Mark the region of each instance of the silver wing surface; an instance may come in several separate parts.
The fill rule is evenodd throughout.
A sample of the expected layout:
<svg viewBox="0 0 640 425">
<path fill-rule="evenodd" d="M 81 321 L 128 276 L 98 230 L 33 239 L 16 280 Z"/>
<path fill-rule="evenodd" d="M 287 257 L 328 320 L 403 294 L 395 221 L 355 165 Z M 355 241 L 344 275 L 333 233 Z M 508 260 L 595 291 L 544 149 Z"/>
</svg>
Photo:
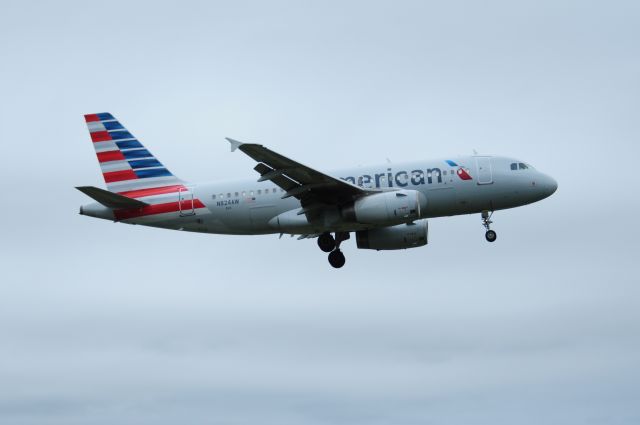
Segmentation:
<svg viewBox="0 0 640 425">
<path fill-rule="evenodd" d="M 290 159 L 259 144 L 244 143 L 228 138 L 233 152 L 237 148 L 259 163 L 254 168 L 260 175 L 259 181 L 271 181 L 285 191 L 282 198 L 295 197 L 300 201 L 303 208 L 299 214 L 305 213 L 312 209 L 325 206 L 340 206 L 351 202 L 356 198 L 369 194 L 381 192 L 379 190 L 365 189 L 340 179 L 328 175 Z"/>
</svg>

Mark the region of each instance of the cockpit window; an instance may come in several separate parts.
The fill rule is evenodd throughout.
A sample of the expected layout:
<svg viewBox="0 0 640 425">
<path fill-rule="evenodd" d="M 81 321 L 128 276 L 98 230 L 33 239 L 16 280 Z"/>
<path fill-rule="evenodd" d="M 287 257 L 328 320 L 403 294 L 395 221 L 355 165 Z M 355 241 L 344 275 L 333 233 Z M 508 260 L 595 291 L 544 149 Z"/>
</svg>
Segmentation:
<svg viewBox="0 0 640 425">
<path fill-rule="evenodd" d="M 524 163 L 511 163 L 510 165 L 510 169 L 513 170 L 523 170 L 532 169 L 534 168 L 529 165 Z"/>
</svg>

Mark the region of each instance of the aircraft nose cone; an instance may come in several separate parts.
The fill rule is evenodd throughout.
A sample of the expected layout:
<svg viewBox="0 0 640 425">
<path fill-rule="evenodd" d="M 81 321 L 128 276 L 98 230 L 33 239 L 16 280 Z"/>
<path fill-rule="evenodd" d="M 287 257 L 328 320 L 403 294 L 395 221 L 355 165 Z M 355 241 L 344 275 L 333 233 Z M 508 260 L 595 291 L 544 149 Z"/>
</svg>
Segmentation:
<svg viewBox="0 0 640 425">
<path fill-rule="evenodd" d="M 551 192 L 551 194 L 555 193 L 557 191 L 558 185 L 557 181 L 555 180 L 556 179 L 550 178 L 551 182 L 550 186 Z"/>
<path fill-rule="evenodd" d="M 556 180 L 549 176 L 545 175 L 544 177 L 545 177 L 543 181 L 543 186 L 545 193 L 546 197 L 550 196 L 555 193 L 558 187 L 558 184 Z"/>
</svg>

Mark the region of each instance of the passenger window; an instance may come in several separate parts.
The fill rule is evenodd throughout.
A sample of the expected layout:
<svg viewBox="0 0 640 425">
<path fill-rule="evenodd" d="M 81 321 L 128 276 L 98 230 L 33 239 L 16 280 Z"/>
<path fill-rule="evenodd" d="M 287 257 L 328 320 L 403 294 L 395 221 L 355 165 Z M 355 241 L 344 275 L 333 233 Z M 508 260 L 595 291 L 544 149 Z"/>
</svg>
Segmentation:
<svg viewBox="0 0 640 425">
<path fill-rule="evenodd" d="M 214 195 L 216 194 L 212 195 L 212 199 L 216 200 L 214 199 L 216 199 L 216 195 Z"/>
<path fill-rule="evenodd" d="M 231 193 L 227 193 L 227 197 L 230 198 L 231 198 Z"/>
<path fill-rule="evenodd" d="M 250 194 L 250 196 L 254 196 L 254 191 L 251 191 Z"/>
<path fill-rule="evenodd" d="M 275 188 L 273 188 L 272 193 L 274 193 L 274 195 L 277 191 L 277 189 Z"/>
<path fill-rule="evenodd" d="M 222 200 L 224 198 L 224 194 L 220 193 L 222 194 L 219 194 L 219 196 Z"/>
<path fill-rule="evenodd" d="M 517 170 L 518 168 L 518 164 L 516 163 L 512 163 L 511 166 L 511 170 Z"/>
<path fill-rule="evenodd" d="M 239 193 L 237 192 L 235 192 L 235 197 L 238 197 L 239 195 Z"/>
<path fill-rule="evenodd" d="M 261 195 L 261 190 L 258 190 L 257 193 L 259 195 Z"/>
<path fill-rule="evenodd" d="M 244 197 L 246 196 L 246 192 L 244 190 L 242 193 L 243 198 Z"/>
</svg>

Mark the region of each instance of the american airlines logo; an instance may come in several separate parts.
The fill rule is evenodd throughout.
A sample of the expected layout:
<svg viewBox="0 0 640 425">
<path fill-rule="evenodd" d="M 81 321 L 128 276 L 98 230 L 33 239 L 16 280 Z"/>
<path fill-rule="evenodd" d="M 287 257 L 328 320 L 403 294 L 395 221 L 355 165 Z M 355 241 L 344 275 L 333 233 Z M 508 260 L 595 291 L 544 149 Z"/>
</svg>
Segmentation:
<svg viewBox="0 0 640 425">
<path fill-rule="evenodd" d="M 458 166 L 454 161 L 448 160 L 446 161 L 450 166 L 455 167 L 459 167 L 456 172 L 456 173 L 460 179 L 465 180 L 471 180 L 472 178 L 470 174 L 469 173 L 468 169 L 462 166 Z"/>
<path fill-rule="evenodd" d="M 406 187 L 410 184 L 415 185 L 423 185 L 443 182 L 443 176 L 447 176 L 447 171 L 436 167 L 427 169 L 417 169 L 410 171 L 402 170 L 395 172 L 389 167 L 386 172 L 369 175 L 365 174 L 358 177 L 354 177 L 350 176 L 341 178 L 344 180 L 361 187 Z M 450 160 L 445 161 L 450 166 L 456 168 L 455 173 L 461 180 L 472 180 L 469 169 Z M 449 170 L 448 173 L 453 174 L 454 170 Z"/>
</svg>

